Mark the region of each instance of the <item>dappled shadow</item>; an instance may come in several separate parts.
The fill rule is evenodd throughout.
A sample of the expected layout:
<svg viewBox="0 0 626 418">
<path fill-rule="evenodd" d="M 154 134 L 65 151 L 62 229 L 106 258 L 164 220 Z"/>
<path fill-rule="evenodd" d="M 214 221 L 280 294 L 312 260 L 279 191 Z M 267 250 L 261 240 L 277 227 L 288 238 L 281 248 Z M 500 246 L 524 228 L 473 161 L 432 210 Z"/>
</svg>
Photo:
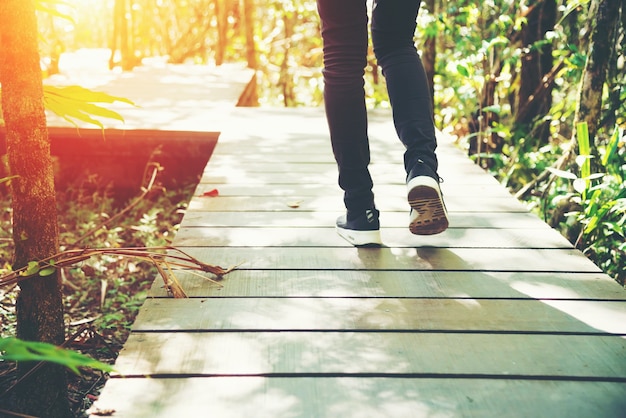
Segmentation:
<svg viewBox="0 0 626 418">
<path fill-rule="evenodd" d="M 318 378 L 216 377 L 208 378 L 192 377 L 185 379 L 115 379 L 109 382 L 109 392 L 104 394 L 97 404 L 100 408 L 117 407 L 116 415 L 127 418 L 144 417 L 162 418 L 176 416 L 197 416 L 197 411 L 202 411 L 203 415 L 223 418 L 238 417 L 272 418 L 305 417 L 329 418 L 344 417 L 357 418 L 422 417 L 511 416 L 512 411 L 522 411 L 529 416 L 544 416 L 547 410 L 552 417 L 566 418 L 595 416 L 620 417 L 626 405 L 623 395 L 625 385 L 617 383 L 600 383 L 471 379 L 463 380 L 423 378 L 419 379 L 351 378 Z M 173 399 L 185 400 L 172 403 Z"/>
</svg>

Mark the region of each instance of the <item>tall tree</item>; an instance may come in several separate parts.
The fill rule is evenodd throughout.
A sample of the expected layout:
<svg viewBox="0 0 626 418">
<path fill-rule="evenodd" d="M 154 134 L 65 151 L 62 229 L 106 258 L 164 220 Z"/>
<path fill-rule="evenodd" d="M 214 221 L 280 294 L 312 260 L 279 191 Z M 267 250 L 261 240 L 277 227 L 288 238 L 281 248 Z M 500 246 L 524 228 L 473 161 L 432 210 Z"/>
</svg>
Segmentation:
<svg viewBox="0 0 626 418">
<path fill-rule="evenodd" d="M 257 70 L 259 66 L 258 63 L 257 50 L 255 38 L 255 32 L 254 28 L 255 16 L 254 12 L 255 4 L 255 0 L 243 0 L 243 9 L 245 29 L 247 66 L 252 69 Z"/>
<path fill-rule="evenodd" d="M 587 59 L 580 86 L 578 103 L 575 118 L 575 124 L 579 122 L 586 122 L 589 130 L 590 144 L 594 148 L 594 139 L 598 128 L 598 124 L 601 119 L 602 97 L 604 85 L 607 79 L 607 72 L 612 51 L 615 47 L 615 40 L 614 36 L 620 16 L 620 2 L 613 0 L 592 0 L 590 7 L 590 13 L 589 20 L 591 28 Z M 597 151 L 592 148 L 592 153 L 597 155 Z"/>
<path fill-rule="evenodd" d="M 516 115 L 516 123 L 527 125 L 544 116 L 549 112 L 552 102 L 552 83 L 546 83 L 545 78 L 551 70 L 553 64 L 551 43 L 545 40 L 546 33 L 553 30 L 556 22 L 557 7 L 556 0 L 532 0 L 529 5 L 530 9 L 526 16 L 526 22 L 521 31 L 522 45 L 523 51 L 520 74 L 520 85 L 518 97 L 519 105 L 519 110 Z M 541 123 L 537 133 L 534 137 L 538 137 L 541 143 L 545 143 L 549 136 L 549 123 Z"/>
<path fill-rule="evenodd" d="M 127 0 L 115 0 L 114 11 L 114 22 L 110 48 L 111 52 L 109 63 L 109 68 L 113 68 L 116 64 L 115 59 L 115 54 L 119 41 L 120 57 L 120 64 L 123 70 L 131 70 L 134 65 L 134 61 L 130 47 L 129 34 L 129 24 L 127 6 Z"/>
<path fill-rule="evenodd" d="M 42 78 L 38 49 L 38 35 L 34 0 L 1 0 L 0 5 L 0 80 L 2 87 L 2 106 L 6 129 L 7 152 L 11 173 L 19 177 L 11 182 L 13 213 L 13 238 L 15 245 L 14 268 L 20 268 L 35 260 L 39 260 L 53 255 L 58 252 L 58 227 L 52 165 L 44 108 Z M 37 275 L 20 283 L 20 292 L 16 303 L 17 325 L 17 337 L 23 340 L 47 342 L 60 346 L 64 340 L 63 307 L 60 278 L 55 272 L 45 277 Z M 63 366 L 46 365 L 22 381 L 15 392 L 15 409 L 26 414 L 59 417 L 70 416 L 67 398 L 67 382 Z M 24 376 L 34 367 L 33 363 L 18 363 L 18 376 Z"/>
<path fill-rule="evenodd" d="M 218 66 L 223 64 L 226 50 L 228 43 L 227 33 L 228 31 L 228 12 L 229 4 L 228 0 L 214 0 L 214 4 L 217 24 L 217 42 L 215 46 L 215 62 Z"/>
</svg>

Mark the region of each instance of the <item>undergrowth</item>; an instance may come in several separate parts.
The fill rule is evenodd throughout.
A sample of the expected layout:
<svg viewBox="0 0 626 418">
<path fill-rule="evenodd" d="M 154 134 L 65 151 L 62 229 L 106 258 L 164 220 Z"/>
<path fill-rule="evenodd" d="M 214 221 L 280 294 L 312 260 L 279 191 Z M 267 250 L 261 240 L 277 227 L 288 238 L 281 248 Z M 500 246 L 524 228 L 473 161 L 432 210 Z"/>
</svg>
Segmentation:
<svg viewBox="0 0 626 418">
<path fill-rule="evenodd" d="M 127 202 L 118 200 L 110 186 L 102 186 L 97 176 L 87 176 L 71 185 L 57 188 L 57 200 L 61 250 L 79 248 L 160 247 L 170 245 L 193 192 L 193 185 L 167 189 L 155 183 Z M 127 338 L 132 324 L 147 295 L 148 290 L 158 273 L 153 263 L 112 254 L 93 258 L 60 270 L 62 275 L 65 311 L 66 334 L 71 341 L 68 348 L 82 352 L 102 362 L 112 364 Z M 76 416 L 83 414 L 106 379 L 102 372 L 87 370 L 79 376 L 71 375 L 70 396 Z M 6 189 L 0 189 L 0 275 L 10 271 L 13 248 L 11 233 L 11 201 Z M 12 337 L 16 334 L 15 303 L 18 290 L 16 285 L 0 287 L 0 337 Z M 13 371 L 6 365 L 0 372 L 0 381 L 9 379 Z M 10 383 L 6 382 L 0 385 L 0 392 Z"/>
</svg>

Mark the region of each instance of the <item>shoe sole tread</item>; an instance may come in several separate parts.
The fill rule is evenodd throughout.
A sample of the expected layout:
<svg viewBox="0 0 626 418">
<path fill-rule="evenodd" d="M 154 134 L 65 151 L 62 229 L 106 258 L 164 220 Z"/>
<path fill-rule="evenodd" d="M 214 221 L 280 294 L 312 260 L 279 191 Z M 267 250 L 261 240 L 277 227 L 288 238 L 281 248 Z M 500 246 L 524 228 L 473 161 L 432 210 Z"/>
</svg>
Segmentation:
<svg viewBox="0 0 626 418">
<path fill-rule="evenodd" d="M 423 176 L 423 178 L 412 179 L 409 183 L 408 202 L 411 208 L 416 211 L 418 215 L 416 219 L 411 221 L 409 225 L 410 232 L 417 235 L 432 235 L 440 233 L 447 229 L 449 225 L 446 208 L 439 190 L 438 183 L 432 178 Z"/>
</svg>

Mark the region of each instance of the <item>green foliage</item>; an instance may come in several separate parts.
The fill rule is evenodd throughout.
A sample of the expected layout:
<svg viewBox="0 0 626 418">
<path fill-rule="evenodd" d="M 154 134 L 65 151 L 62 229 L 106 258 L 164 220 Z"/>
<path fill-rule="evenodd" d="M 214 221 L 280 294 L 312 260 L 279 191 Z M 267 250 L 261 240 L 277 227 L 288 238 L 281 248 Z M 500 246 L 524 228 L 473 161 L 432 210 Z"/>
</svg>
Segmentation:
<svg viewBox="0 0 626 418">
<path fill-rule="evenodd" d="M 113 371 L 113 367 L 76 352 L 63 349 L 51 344 L 39 342 L 24 341 L 11 337 L 7 338 L 0 338 L 0 361 L 41 361 L 57 363 L 66 367 L 79 375 L 81 367 L 91 368 L 108 372 Z"/>
<path fill-rule="evenodd" d="M 623 130 L 616 128 L 605 150 L 604 156 L 601 161 L 603 173 L 591 174 L 589 158 L 584 158 L 581 167 L 581 178 L 578 187 L 574 187 L 581 197 L 582 211 L 577 214 L 577 219 L 583 227 L 581 235 L 584 251 L 602 268 L 614 277 L 623 285 L 626 281 L 626 272 L 624 268 L 626 264 L 626 177 L 624 173 L 623 154 L 621 165 L 613 164 L 613 160 L 620 161 L 617 144 L 623 136 Z M 580 125 L 578 138 L 580 150 L 580 156 L 585 157 L 589 156 L 589 139 L 584 125 Z"/>
<path fill-rule="evenodd" d="M 579 95 L 579 84 L 586 60 L 586 39 L 580 36 L 581 30 L 593 16 L 589 16 L 585 1 L 569 3 L 558 13 L 556 26 L 541 39 L 528 47 L 520 44 L 520 29 L 527 24 L 527 16 L 519 3 L 507 0 L 497 0 L 478 4 L 469 1 L 443 2 L 436 19 L 440 22 L 435 81 L 435 116 L 438 127 L 444 131 L 458 137 L 458 142 L 466 148 L 473 139 L 489 141 L 494 137 L 502 141 L 502 152 L 483 151 L 474 156 L 513 192 L 532 186 L 523 198 L 529 207 L 566 236 L 602 268 L 623 284 L 626 258 L 624 254 L 624 148 L 623 131 L 604 126 L 596 135 L 594 143 L 586 137 L 583 125 L 573 126 Z M 545 115 L 529 124 L 516 124 L 516 116 L 522 106 L 516 100 L 520 85 L 521 59 L 527 51 L 539 50 L 546 45 L 551 45 L 553 63 L 551 107 Z M 621 98 L 626 92 L 622 73 L 607 90 L 603 104 L 607 121 L 616 120 L 617 126 L 624 127 L 624 103 Z M 574 135 L 578 141 L 578 156 L 575 167 L 556 170 L 551 167 L 557 163 Z M 549 169 L 554 180 L 533 182 Z M 421 37 L 433 36 L 432 31 L 418 24 Z M 545 141 L 538 132 L 548 126 L 549 138 Z M 480 128 L 475 124 L 479 119 L 490 121 Z M 610 88 L 614 92 L 614 106 L 608 98 Z"/>
<path fill-rule="evenodd" d="M 124 121 L 121 115 L 111 110 L 93 103 L 113 103 L 118 101 L 132 105 L 135 104 L 128 99 L 109 95 L 105 93 L 92 91 L 79 86 L 57 87 L 46 85 L 44 88 L 44 100 L 46 108 L 71 123 L 77 126 L 76 121 L 81 121 L 92 124 L 104 129 L 103 123 L 93 117 L 109 118 Z"/>
<path fill-rule="evenodd" d="M 622 284 L 626 282 L 626 273 L 623 268 L 626 264 L 626 176 L 624 176 L 624 155 L 618 151 L 623 147 L 623 130 L 616 127 L 606 148 L 602 148 L 603 155 L 599 172 L 593 174 L 592 169 L 588 131 L 585 123 L 580 123 L 577 127 L 577 140 L 579 148 L 579 155 L 577 159 L 578 174 L 569 171 L 550 169 L 552 173 L 564 181 L 564 186 L 555 190 L 552 199 L 552 213 L 560 205 L 565 205 L 569 210 L 555 216 L 556 226 L 582 249 L 596 264 Z"/>
<path fill-rule="evenodd" d="M 90 248 L 153 247 L 169 245 L 192 192 L 191 187 L 170 191 L 157 187 L 116 224 L 98 227 L 120 210 L 119 205 L 106 190 L 89 191 L 89 183 L 79 188 L 69 190 L 64 198 L 60 199 L 61 227 L 61 242 L 67 246 L 94 230 L 98 231 L 81 242 L 81 246 Z M 145 299 L 147 290 L 158 273 L 152 264 L 120 256 L 106 255 L 67 269 L 65 278 L 68 284 L 66 295 L 66 311 L 74 320 L 87 319 L 95 313 L 99 315 L 94 324 L 99 334 L 116 341 L 123 341 L 140 307 Z M 90 307 L 89 312 L 85 312 L 86 305 Z"/>
</svg>

